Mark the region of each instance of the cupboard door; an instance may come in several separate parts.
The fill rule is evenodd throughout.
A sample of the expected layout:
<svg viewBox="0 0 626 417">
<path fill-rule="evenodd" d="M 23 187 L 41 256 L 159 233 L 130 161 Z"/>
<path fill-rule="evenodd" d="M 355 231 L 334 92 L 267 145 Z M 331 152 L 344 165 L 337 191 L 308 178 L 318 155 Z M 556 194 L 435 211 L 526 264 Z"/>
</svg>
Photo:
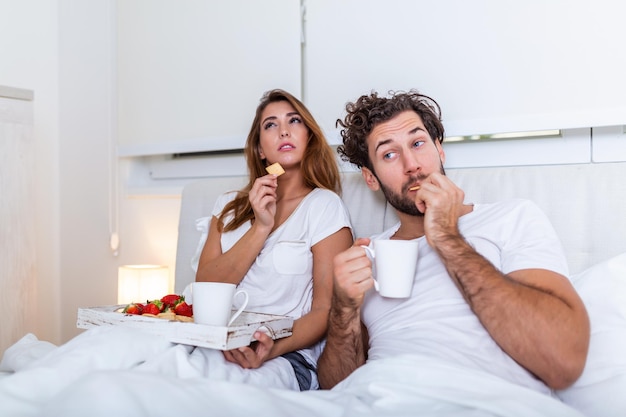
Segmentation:
<svg viewBox="0 0 626 417">
<path fill-rule="evenodd" d="M 446 129 L 449 136 L 585 127 L 626 123 L 626 83 L 622 80 L 626 69 L 626 57 L 622 45 L 626 35 L 623 18 L 626 7 L 621 2 L 606 0 L 593 2 L 532 0 L 520 2 L 446 0 L 442 1 L 389 0 L 382 1 L 343 0 L 318 0 L 306 2 L 306 90 L 308 103 L 327 129 L 335 129 L 335 119 L 344 115 L 344 104 L 374 89 L 383 95 L 389 90 L 406 90 L 415 88 L 437 100 L 442 107 Z"/>
<path fill-rule="evenodd" d="M 117 23 L 117 88 L 118 140 L 121 145 L 156 144 L 202 139 L 206 141 L 232 139 L 234 148 L 243 145 L 261 95 L 271 88 L 282 88 L 299 97 L 301 88 L 301 31 L 300 2 L 296 0 L 223 0 L 215 1 L 193 0 L 176 1 L 166 0 L 123 0 L 116 3 Z"/>
<path fill-rule="evenodd" d="M 37 305 L 36 223 L 34 185 L 35 187 L 35 144 L 33 134 L 33 112 L 32 91 L 11 88 L 0 86 L 0 303 L 5 313 L 0 334 L 0 353 L 19 340 L 25 333 L 34 331 L 35 321 L 35 310 L 23 306 L 30 305 Z"/>
</svg>

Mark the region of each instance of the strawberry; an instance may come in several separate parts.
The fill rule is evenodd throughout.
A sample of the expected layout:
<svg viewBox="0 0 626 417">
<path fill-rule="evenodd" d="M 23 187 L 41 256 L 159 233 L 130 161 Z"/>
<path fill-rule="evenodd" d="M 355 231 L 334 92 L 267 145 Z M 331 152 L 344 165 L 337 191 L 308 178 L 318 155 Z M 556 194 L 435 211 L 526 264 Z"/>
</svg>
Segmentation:
<svg viewBox="0 0 626 417">
<path fill-rule="evenodd" d="M 170 294 L 161 298 L 160 302 L 161 301 L 165 306 L 164 308 L 168 308 L 169 307 L 173 308 L 178 302 L 181 297 L 180 295 L 174 294 Z"/>
<path fill-rule="evenodd" d="M 178 315 L 190 317 L 194 316 L 193 315 L 193 313 L 192 306 L 187 304 L 184 300 L 184 297 L 181 297 L 181 301 L 174 306 L 174 312 Z"/>
<path fill-rule="evenodd" d="M 158 300 L 153 300 L 148 302 L 148 304 L 144 306 L 143 313 L 144 314 L 149 314 L 156 315 L 160 314 L 163 310 L 164 309 L 164 305 L 161 301 L 157 299 Z"/>
<path fill-rule="evenodd" d="M 128 314 L 139 315 L 143 314 L 144 306 L 143 304 L 139 303 L 131 303 L 126 306 L 123 311 L 124 314 Z"/>
</svg>

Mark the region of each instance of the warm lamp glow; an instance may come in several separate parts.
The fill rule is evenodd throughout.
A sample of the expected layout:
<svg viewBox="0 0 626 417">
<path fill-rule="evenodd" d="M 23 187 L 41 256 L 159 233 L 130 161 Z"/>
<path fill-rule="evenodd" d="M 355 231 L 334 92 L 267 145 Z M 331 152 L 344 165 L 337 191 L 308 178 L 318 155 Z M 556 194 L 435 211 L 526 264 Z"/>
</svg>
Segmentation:
<svg viewBox="0 0 626 417">
<path fill-rule="evenodd" d="M 159 299 L 169 293 L 169 270 L 167 266 L 151 265 L 127 265 L 119 267 L 118 275 L 118 304 L 128 304 L 134 302 L 144 303 L 148 300 Z"/>
</svg>

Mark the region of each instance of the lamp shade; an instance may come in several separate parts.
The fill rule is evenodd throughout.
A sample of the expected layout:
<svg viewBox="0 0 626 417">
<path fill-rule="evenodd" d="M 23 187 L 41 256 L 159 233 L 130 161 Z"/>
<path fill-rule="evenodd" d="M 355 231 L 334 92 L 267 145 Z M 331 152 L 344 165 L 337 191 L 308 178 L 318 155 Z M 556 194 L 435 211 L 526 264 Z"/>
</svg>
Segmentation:
<svg viewBox="0 0 626 417">
<path fill-rule="evenodd" d="M 144 303 L 148 300 L 160 299 L 169 292 L 169 269 L 167 266 L 153 265 L 127 265 L 119 267 L 118 274 L 118 304 L 128 304 L 134 302 Z"/>
</svg>

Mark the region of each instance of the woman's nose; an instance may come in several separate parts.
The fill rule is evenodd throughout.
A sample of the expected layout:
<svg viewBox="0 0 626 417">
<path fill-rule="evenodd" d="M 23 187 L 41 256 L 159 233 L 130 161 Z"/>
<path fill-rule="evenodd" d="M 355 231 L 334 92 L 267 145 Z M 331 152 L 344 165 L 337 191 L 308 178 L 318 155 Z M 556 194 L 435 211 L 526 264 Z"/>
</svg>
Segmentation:
<svg viewBox="0 0 626 417">
<path fill-rule="evenodd" d="M 288 137 L 289 135 L 289 130 L 285 128 L 284 130 L 283 128 L 280 134 L 281 137 Z"/>
</svg>

